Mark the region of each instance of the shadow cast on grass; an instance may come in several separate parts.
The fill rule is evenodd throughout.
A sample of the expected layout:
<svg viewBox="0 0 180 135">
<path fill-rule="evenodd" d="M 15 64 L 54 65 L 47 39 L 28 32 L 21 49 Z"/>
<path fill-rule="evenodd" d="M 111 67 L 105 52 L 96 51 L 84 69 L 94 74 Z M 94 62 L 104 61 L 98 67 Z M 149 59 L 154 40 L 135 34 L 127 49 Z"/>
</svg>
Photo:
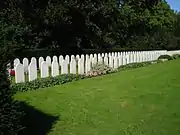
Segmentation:
<svg viewBox="0 0 180 135">
<path fill-rule="evenodd" d="M 46 135 L 51 129 L 54 123 L 60 118 L 56 116 L 52 116 L 48 114 L 46 114 L 36 109 L 32 106 L 28 105 L 27 103 L 21 102 L 20 101 L 21 109 L 23 109 L 25 112 L 25 116 L 22 117 L 21 122 L 22 125 L 26 127 L 25 128 L 21 133 L 18 134 L 21 135 Z"/>
</svg>

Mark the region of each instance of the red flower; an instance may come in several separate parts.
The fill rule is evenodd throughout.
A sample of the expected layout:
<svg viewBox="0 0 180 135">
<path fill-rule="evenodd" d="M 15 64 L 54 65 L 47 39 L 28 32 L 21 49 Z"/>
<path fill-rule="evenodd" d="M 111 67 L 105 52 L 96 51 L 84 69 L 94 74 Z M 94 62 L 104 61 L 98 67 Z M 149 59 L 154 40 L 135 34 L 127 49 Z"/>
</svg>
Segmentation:
<svg viewBox="0 0 180 135">
<path fill-rule="evenodd" d="M 11 76 L 15 76 L 15 70 L 14 69 L 10 69 L 10 74 Z"/>
</svg>

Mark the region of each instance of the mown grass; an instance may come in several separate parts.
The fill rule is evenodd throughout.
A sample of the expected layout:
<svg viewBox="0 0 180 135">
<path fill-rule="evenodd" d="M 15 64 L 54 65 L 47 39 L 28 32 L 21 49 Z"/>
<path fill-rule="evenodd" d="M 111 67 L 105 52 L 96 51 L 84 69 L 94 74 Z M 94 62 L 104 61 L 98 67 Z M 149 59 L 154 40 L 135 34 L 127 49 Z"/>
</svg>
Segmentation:
<svg viewBox="0 0 180 135">
<path fill-rule="evenodd" d="M 136 69 L 134 69 L 104 76 L 87 79 L 49 88 L 40 89 L 33 91 L 18 93 L 14 96 L 17 100 L 22 101 L 42 112 L 50 116 L 56 116 L 59 118 L 52 125 L 52 129 L 46 132 L 50 135 L 179 135 L 180 131 L 180 64 L 180 60 L 175 60 Z M 46 122 L 42 120 L 41 124 L 37 126 L 35 121 L 36 117 L 33 113 L 35 120 L 28 121 L 30 130 L 29 129 L 29 134 L 35 133 L 30 125 L 36 125 L 36 130 L 37 135 L 42 128 L 41 126 Z"/>
</svg>

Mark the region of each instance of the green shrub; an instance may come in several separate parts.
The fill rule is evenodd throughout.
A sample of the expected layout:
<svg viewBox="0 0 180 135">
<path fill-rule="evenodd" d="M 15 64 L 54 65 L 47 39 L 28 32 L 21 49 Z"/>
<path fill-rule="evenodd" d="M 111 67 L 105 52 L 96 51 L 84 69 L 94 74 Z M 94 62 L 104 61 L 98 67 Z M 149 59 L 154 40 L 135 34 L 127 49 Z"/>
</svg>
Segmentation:
<svg viewBox="0 0 180 135">
<path fill-rule="evenodd" d="M 102 75 L 108 74 L 114 72 L 116 72 L 116 70 L 115 70 L 112 68 L 111 68 L 108 66 L 104 64 L 95 64 L 91 69 L 86 75 L 86 76 L 90 77 Z"/>
<path fill-rule="evenodd" d="M 11 85 L 11 89 L 13 92 L 22 91 L 35 90 L 39 88 L 51 87 L 57 85 L 63 84 L 68 82 L 72 82 L 73 80 L 77 80 L 82 79 L 86 76 L 81 75 L 65 74 L 67 75 L 62 75 L 55 77 L 39 78 L 33 81 L 29 82 L 21 83 L 13 84 Z"/>
<path fill-rule="evenodd" d="M 163 61 L 161 60 L 157 60 L 157 63 L 163 63 Z"/>
<path fill-rule="evenodd" d="M 118 69 L 119 70 L 123 70 L 137 68 L 147 66 L 152 64 L 154 63 L 152 62 L 157 63 L 156 61 L 152 61 L 150 62 L 146 62 L 136 63 L 132 63 L 125 65 L 120 66 Z"/>
<path fill-rule="evenodd" d="M 158 57 L 158 60 L 165 59 L 169 60 L 173 60 L 173 57 L 172 57 L 168 55 L 162 55 Z"/>
<path fill-rule="evenodd" d="M 174 59 L 176 59 L 180 58 L 180 54 L 175 54 L 171 57 Z"/>
<path fill-rule="evenodd" d="M 16 101 L 12 98 L 13 94 L 9 87 L 10 83 L 8 80 L 6 73 L 6 69 L 5 69 L 1 67 L 0 78 L 0 113 L 0 135 L 17 135 L 23 128 L 23 126 L 21 126 L 20 121 L 21 117 L 25 115 L 24 114 L 23 110 L 21 110 L 21 106 L 20 106 L 19 102 Z"/>
<path fill-rule="evenodd" d="M 0 62 L 0 135 L 15 135 L 19 134 L 20 131 L 24 129 L 24 128 L 21 124 L 20 119 L 24 116 L 24 112 L 21 107 L 20 103 L 13 99 L 13 93 L 10 88 L 10 83 L 8 79 L 7 68 L 7 64 L 11 62 L 15 55 L 14 56 L 15 51 L 20 50 L 23 46 L 22 40 L 22 36 L 24 32 L 24 28 L 19 27 L 21 26 L 16 26 L 8 24 L 2 22 L 3 18 L 0 22 L 0 57 L 1 55 Z"/>
</svg>

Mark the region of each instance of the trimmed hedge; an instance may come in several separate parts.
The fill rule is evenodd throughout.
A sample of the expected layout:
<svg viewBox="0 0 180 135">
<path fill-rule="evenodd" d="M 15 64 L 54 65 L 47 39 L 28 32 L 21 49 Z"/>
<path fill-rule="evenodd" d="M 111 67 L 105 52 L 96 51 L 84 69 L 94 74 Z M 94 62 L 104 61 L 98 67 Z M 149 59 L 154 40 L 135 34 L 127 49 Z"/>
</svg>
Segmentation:
<svg viewBox="0 0 180 135">
<path fill-rule="evenodd" d="M 175 54 L 171 57 L 174 59 L 176 59 L 180 58 L 180 54 Z"/>
<path fill-rule="evenodd" d="M 150 65 L 152 65 L 154 63 L 160 63 L 160 61 L 153 61 L 149 62 L 145 62 L 137 63 L 132 63 L 125 65 L 120 66 L 118 69 L 120 71 L 130 69 L 136 68 L 143 67 Z"/>
<path fill-rule="evenodd" d="M 68 74 L 66 75 L 62 75 L 55 77 L 39 78 L 33 81 L 29 82 L 21 83 L 13 84 L 11 85 L 11 89 L 13 92 L 22 91 L 35 90 L 40 88 L 51 87 L 57 85 L 63 84 L 69 82 L 73 82 L 71 81 L 83 79 L 86 77 L 83 75 L 78 75 Z"/>
<path fill-rule="evenodd" d="M 162 55 L 158 57 L 158 60 L 164 59 L 173 60 L 173 59 L 174 58 L 169 55 Z"/>
<path fill-rule="evenodd" d="M 2 67 L 1 65 L 0 80 L 0 135 L 18 135 L 21 130 L 23 130 L 24 126 L 20 124 L 20 119 L 25 115 L 24 112 L 21 107 L 19 102 L 14 100 L 12 97 L 13 97 L 13 93 L 10 88 L 10 82 L 9 82 L 7 77 L 6 70 L 3 65 Z"/>
</svg>

